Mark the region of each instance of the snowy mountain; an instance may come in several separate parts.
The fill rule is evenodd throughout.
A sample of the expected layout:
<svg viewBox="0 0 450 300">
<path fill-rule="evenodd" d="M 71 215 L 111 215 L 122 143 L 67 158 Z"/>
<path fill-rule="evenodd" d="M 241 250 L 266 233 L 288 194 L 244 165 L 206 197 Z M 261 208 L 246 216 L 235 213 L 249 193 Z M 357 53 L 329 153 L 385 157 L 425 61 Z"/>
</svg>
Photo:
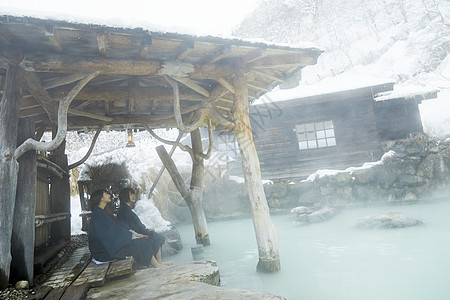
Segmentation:
<svg viewBox="0 0 450 300">
<path fill-rule="evenodd" d="M 298 44 L 308 42 L 312 43 L 324 51 L 316 65 L 305 67 L 302 71 L 302 78 L 298 87 L 291 90 L 282 90 L 278 88 L 264 97 L 276 101 L 361 87 L 386 82 L 396 82 L 395 93 L 403 93 L 422 92 L 426 90 L 439 90 L 438 99 L 424 101 L 420 106 L 425 132 L 442 138 L 450 133 L 450 2 L 445 0 L 389 0 L 375 1 L 353 0 L 261 0 L 253 13 L 247 16 L 241 24 L 233 31 L 233 35 L 243 38 L 262 39 L 278 43 Z"/>
</svg>

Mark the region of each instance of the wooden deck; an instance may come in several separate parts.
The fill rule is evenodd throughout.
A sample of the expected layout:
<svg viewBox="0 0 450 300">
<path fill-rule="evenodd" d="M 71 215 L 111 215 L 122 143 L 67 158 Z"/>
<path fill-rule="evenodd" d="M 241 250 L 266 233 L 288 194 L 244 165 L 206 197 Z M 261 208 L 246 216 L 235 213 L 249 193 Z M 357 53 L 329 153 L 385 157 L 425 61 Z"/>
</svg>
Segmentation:
<svg viewBox="0 0 450 300">
<path fill-rule="evenodd" d="M 88 246 L 75 250 L 67 262 L 60 268 L 53 273 L 49 279 L 40 286 L 35 295 L 32 296 L 31 299 L 37 299 L 54 300 L 58 299 L 71 300 L 84 299 L 90 287 L 95 287 L 102 286 L 108 280 L 125 277 L 134 274 L 132 257 L 123 260 L 97 265 L 91 261 L 91 255 Z"/>
</svg>

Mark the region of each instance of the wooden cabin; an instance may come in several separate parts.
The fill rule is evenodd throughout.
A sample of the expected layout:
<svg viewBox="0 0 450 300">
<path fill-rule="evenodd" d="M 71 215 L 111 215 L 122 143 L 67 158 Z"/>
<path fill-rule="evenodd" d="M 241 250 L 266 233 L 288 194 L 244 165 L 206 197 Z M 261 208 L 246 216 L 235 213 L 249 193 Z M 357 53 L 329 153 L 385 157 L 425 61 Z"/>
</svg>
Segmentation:
<svg viewBox="0 0 450 300">
<path fill-rule="evenodd" d="M 70 165 L 65 154 L 65 137 L 67 131 L 81 131 L 124 130 L 162 128 L 177 128 L 184 132 L 191 132 L 201 127 L 223 126 L 237 135 L 243 144 L 249 141 L 252 146 L 248 106 L 249 100 L 255 99 L 298 74 L 304 66 L 314 64 L 322 51 L 315 48 L 296 48 L 241 40 L 158 32 L 137 28 L 116 28 L 92 24 L 84 24 L 5 15 L 0 17 L 0 151 L 2 157 L 0 171 L 0 288 L 6 287 L 10 278 L 33 281 L 33 266 L 35 262 L 35 247 L 43 251 L 48 259 L 56 254 L 54 245 L 67 243 L 70 238 L 70 216 L 70 205 L 69 170 L 82 163 L 89 155 L 95 142 L 95 137 L 90 150 L 80 162 Z M 262 220 L 258 224 L 271 224 L 258 168 L 247 175 L 254 184 L 249 186 L 249 200 L 259 202 L 253 206 L 262 208 L 254 214 Z M 261 261 L 279 260 L 275 230 L 256 230 Z M 246 147 L 249 160 L 242 163 L 258 167 L 256 154 L 251 147 Z M 40 141 L 44 132 L 53 132 L 53 139 L 46 143 Z M 261 237 L 261 243 L 258 232 L 269 232 Z"/>
<path fill-rule="evenodd" d="M 280 180 L 303 179 L 319 169 L 344 169 L 351 166 L 359 166 L 366 162 L 379 160 L 383 154 L 382 143 L 386 141 L 406 138 L 413 134 L 424 133 L 418 105 L 422 100 L 436 98 L 436 91 L 399 97 L 392 94 L 393 86 L 392 82 L 379 85 L 308 97 L 276 102 L 267 101 L 263 104 L 251 105 L 250 110 L 254 139 L 260 162 L 263 179 Z M 227 133 L 218 134 L 219 150 L 226 150 L 228 155 L 236 159 L 230 166 L 232 174 L 242 172 L 235 166 L 239 164 L 239 150 L 233 137 Z"/>
</svg>

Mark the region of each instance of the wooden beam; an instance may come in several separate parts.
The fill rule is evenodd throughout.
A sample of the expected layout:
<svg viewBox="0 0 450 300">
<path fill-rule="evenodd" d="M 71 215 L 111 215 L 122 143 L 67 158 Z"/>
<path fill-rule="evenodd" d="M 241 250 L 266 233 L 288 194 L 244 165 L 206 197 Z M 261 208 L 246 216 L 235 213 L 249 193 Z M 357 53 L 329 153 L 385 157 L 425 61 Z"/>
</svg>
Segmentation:
<svg viewBox="0 0 450 300">
<path fill-rule="evenodd" d="M 112 121 L 113 119 L 112 117 L 104 116 L 91 113 L 75 109 L 69 108 L 68 112 L 73 115 L 81 116 L 86 117 L 93 119 L 100 120 L 108 122 Z"/>
<path fill-rule="evenodd" d="M 101 57 L 86 57 L 59 55 L 40 53 L 35 54 L 31 54 L 24 58 L 21 65 L 25 70 L 35 72 L 49 72 L 66 73 L 99 72 L 102 74 L 114 74 L 137 75 L 146 75 L 157 74 L 162 67 L 161 63 L 157 61 L 115 60 Z"/>
<path fill-rule="evenodd" d="M 180 43 L 180 45 L 173 51 L 174 53 L 173 59 L 181 60 L 185 58 L 189 53 L 191 49 L 194 49 L 194 42 L 193 40 L 190 40 Z"/>
<path fill-rule="evenodd" d="M 227 107 L 216 105 L 216 108 L 224 110 L 230 112 L 230 108 L 228 107 Z"/>
<path fill-rule="evenodd" d="M 100 55 L 105 57 L 106 55 L 106 50 L 107 52 L 106 45 L 107 45 L 106 41 L 106 37 L 104 33 L 102 32 L 101 32 L 97 34 L 97 43 Z"/>
<path fill-rule="evenodd" d="M 267 49 L 265 48 L 263 49 L 258 49 L 251 52 L 247 54 L 242 57 L 242 61 L 243 65 L 245 65 L 254 61 L 262 58 L 267 56 Z"/>
<path fill-rule="evenodd" d="M 64 76 L 60 76 L 53 78 L 48 79 L 43 81 L 43 85 L 45 89 L 49 89 L 76 82 L 83 78 L 86 74 L 79 73 L 75 73 L 73 74 L 69 74 Z"/>
<path fill-rule="evenodd" d="M 282 67 L 291 66 L 303 66 L 315 64 L 317 62 L 317 58 L 310 55 L 302 54 L 292 54 L 294 55 L 271 56 L 262 58 L 247 64 L 246 67 L 248 69 L 261 69 Z"/>
<path fill-rule="evenodd" d="M 174 125 L 173 127 L 176 127 L 175 121 L 173 113 L 166 113 L 168 114 L 152 115 L 144 114 L 146 115 L 138 114 L 129 115 L 113 116 L 113 121 L 101 121 L 92 119 L 88 119 L 81 117 L 68 117 L 68 121 L 69 127 L 98 126 L 102 124 L 107 125 L 130 124 L 149 124 L 153 126 L 154 122 L 155 123 Z M 192 112 L 198 110 L 201 106 L 201 104 L 197 104 L 186 108 L 181 109 L 181 114 L 184 115 Z"/>
<path fill-rule="evenodd" d="M 233 94 L 235 93 L 235 90 L 232 84 L 223 78 L 222 77 L 218 77 L 220 78 L 217 78 L 217 81 L 230 92 Z"/>
<path fill-rule="evenodd" d="M 18 65 L 9 65 L 7 70 L 5 86 L 3 88 L 4 93 L 0 102 L 0 153 L 1 157 L 0 164 L 0 217 L 1 221 L 0 234 L 0 250 L 2 254 L 0 256 L 0 289 L 4 289 L 8 286 L 9 280 L 11 260 L 11 242 L 13 226 L 13 218 L 15 206 L 16 192 L 19 168 L 19 165 L 13 154 L 17 145 L 18 117 L 18 101 L 21 97 L 22 79 L 23 73 Z"/>
<path fill-rule="evenodd" d="M 222 97 L 223 98 L 218 98 L 217 101 L 221 101 L 229 103 L 234 103 L 234 101 L 229 99 L 224 98 Z"/>
<path fill-rule="evenodd" d="M 47 113 L 52 123 L 55 123 L 57 119 L 57 111 L 58 109 L 56 103 L 54 103 L 49 95 L 45 89 L 42 85 L 40 80 L 36 74 L 28 72 L 24 72 L 24 78 L 28 89 L 35 99 L 40 103 Z"/>
<path fill-rule="evenodd" d="M 95 72 L 107 75 L 165 75 L 181 77 L 184 76 L 189 76 L 194 79 L 213 79 L 219 77 L 229 78 L 233 73 L 233 69 L 231 65 L 207 64 L 193 65 L 189 63 L 168 61 L 164 62 L 153 60 L 144 61 L 140 60 L 134 60 L 112 59 L 101 57 L 92 57 L 70 56 L 58 54 L 34 53 L 26 56 L 22 61 L 20 65 L 24 70 L 32 72 L 80 73 Z"/>
<path fill-rule="evenodd" d="M 129 79 L 128 84 L 128 113 L 131 114 L 132 114 L 134 110 L 134 106 L 136 99 L 136 93 L 137 89 L 139 86 L 139 79 L 135 76 L 133 76 Z"/>
<path fill-rule="evenodd" d="M 36 157 L 36 152 L 29 152 L 19 160 L 18 187 L 16 195 L 11 246 L 13 258 L 11 264 L 11 277 L 13 281 L 26 279 L 33 286 L 34 266 L 34 247 L 35 241 L 34 230 L 34 221 L 36 201 L 36 182 L 37 178 Z M 34 122 L 29 119 L 20 119 L 19 124 L 18 144 L 20 144 L 28 138 L 34 138 L 35 130 Z"/>
<path fill-rule="evenodd" d="M 169 173 L 175 185 L 183 198 L 185 199 L 191 196 L 191 192 L 181 176 L 174 162 L 165 149 L 163 145 L 159 145 L 161 146 L 156 147 L 156 151 L 160 158 L 163 163 L 163 164 Z"/>
<path fill-rule="evenodd" d="M 19 111 L 19 118 L 24 118 L 36 116 L 41 115 L 46 115 L 47 120 L 48 118 L 48 114 L 42 106 L 40 106 L 36 107 L 23 109 Z"/>
<path fill-rule="evenodd" d="M 266 92 L 270 90 L 265 86 L 259 85 L 258 83 L 254 82 L 252 83 L 247 83 L 247 86 L 254 89 L 259 90 L 266 91 Z"/>
<path fill-rule="evenodd" d="M 104 105 L 105 109 L 105 115 L 109 115 L 111 110 L 111 102 L 109 101 L 105 101 Z M 86 102 L 88 102 L 87 100 Z"/>
<path fill-rule="evenodd" d="M 184 77 L 171 77 L 175 80 L 181 83 L 200 94 L 206 97 L 209 97 L 210 95 L 209 91 L 204 88 L 200 85 L 193 81 L 188 78 Z"/>
<path fill-rule="evenodd" d="M 229 56 L 232 52 L 232 50 L 231 46 L 227 46 L 229 45 L 225 46 L 221 46 L 219 47 L 211 53 L 207 55 L 207 56 L 204 60 L 205 63 L 209 62 L 210 63 L 214 63 L 224 58 Z"/>
<path fill-rule="evenodd" d="M 41 104 L 38 102 L 36 100 L 31 94 L 30 96 L 25 98 L 26 97 L 21 98 L 19 102 L 19 108 L 20 110 L 32 108 L 41 107 Z"/>
<path fill-rule="evenodd" d="M 45 26 L 45 35 L 50 41 L 54 47 L 56 49 L 59 51 L 63 51 L 63 47 L 58 35 L 55 30 L 55 27 L 53 26 Z"/>
<path fill-rule="evenodd" d="M 75 100 L 98 101 L 102 100 L 109 101 L 127 101 L 129 96 L 129 91 L 127 86 L 121 87 L 115 86 L 111 87 L 93 86 L 87 86 L 75 98 Z M 173 94 L 171 89 L 159 87 L 136 87 L 133 93 L 135 98 L 141 100 L 154 100 L 169 101 L 173 99 Z M 189 93 L 185 92 L 185 93 L 180 94 L 180 100 L 195 101 L 202 101 L 206 99 L 197 93 Z M 50 92 L 51 98 L 56 99 L 61 98 L 67 94 L 67 89 L 56 89 Z"/>
<path fill-rule="evenodd" d="M 254 70 L 252 72 L 256 74 L 267 78 L 275 81 L 282 82 L 286 79 L 283 78 L 278 76 L 276 76 L 272 74 L 268 74 L 267 71 L 263 71 L 259 70 L 258 71 Z"/>
<path fill-rule="evenodd" d="M 236 125 L 234 130 L 239 146 L 244 177 L 251 208 L 258 249 L 259 259 L 257 266 L 257 271 L 264 272 L 276 272 L 280 270 L 279 244 L 277 234 L 274 226 L 271 220 L 267 200 L 261 178 L 260 163 L 252 135 L 252 129 L 249 116 L 249 110 L 248 91 L 246 79 L 243 74 L 238 73 L 233 82 L 236 90 L 235 98 L 236 102 L 232 118 Z"/>
<path fill-rule="evenodd" d="M 147 56 L 150 50 L 150 48 L 152 44 L 152 37 L 150 36 L 145 36 L 145 37 L 142 42 L 141 48 L 139 52 L 139 56 L 141 59 L 145 59 Z"/>
<path fill-rule="evenodd" d="M 75 107 L 72 108 L 74 109 L 78 109 L 78 110 L 92 103 L 89 101 L 85 101 L 83 102 L 77 106 Z"/>
</svg>

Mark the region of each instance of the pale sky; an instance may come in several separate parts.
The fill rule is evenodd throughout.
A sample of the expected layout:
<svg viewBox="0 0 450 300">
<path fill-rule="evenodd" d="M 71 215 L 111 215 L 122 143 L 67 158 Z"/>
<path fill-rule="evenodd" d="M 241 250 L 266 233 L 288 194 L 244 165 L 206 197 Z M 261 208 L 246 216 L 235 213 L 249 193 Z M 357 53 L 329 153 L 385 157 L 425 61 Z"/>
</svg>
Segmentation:
<svg viewBox="0 0 450 300">
<path fill-rule="evenodd" d="M 101 25 L 128 27 L 141 27 L 147 29 L 153 28 L 192 34 L 207 34 L 223 36 L 229 36 L 233 27 L 241 22 L 243 18 L 253 10 L 258 0 L 135 0 L 118 1 L 104 0 L 79 0 L 75 1 L 39 0 L 0 0 L 0 15 L 7 14 L 17 16 L 26 16 L 57 19 L 67 21 L 76 22 L 101 23 Z"/>
</svg>

